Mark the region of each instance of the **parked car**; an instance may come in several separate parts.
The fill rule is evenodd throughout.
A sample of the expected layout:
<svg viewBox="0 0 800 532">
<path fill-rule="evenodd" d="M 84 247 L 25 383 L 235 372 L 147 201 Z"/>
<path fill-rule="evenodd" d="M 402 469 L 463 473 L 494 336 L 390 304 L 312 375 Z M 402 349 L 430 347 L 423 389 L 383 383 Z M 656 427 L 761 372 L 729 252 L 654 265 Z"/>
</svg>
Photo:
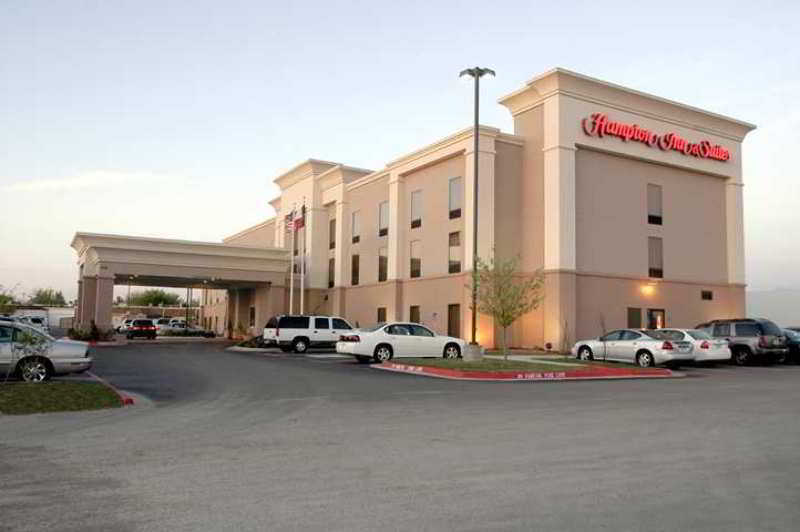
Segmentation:
<svg viewBox="0 0 800 532">
<path fill-rule="evenodd" d="M 47 321 L 44 317 L 38 316 L 25 315 L 18 318 L 19 322 L 29 325 L 32 327 L 39 329 L 49 334 L 49 327 Z"/>
<path fill-rule="evenodd" d="M 268 345 L 276 345 L 286 352 L 304 353 L 311 347 L 331 347 L 335 346 L 341 335 L 351 331 L 353 327 L 342 317 L 315 316 L 282 315 L 271 318 L 265 326 L 263 334 L 264 343 Z"/>
<path fill-rule="evenodd" d="M 131 326 L 131 325 L 134 320 L 132 319 L 125 319 L 117 328 L 117 332 L 120 333 L 124 333 L 128 331 Z"/>
<path fill-rule="evenodd" d="M 191 326 L 186 324 L 186 322 L 181 321 L 162 326 L 162 327 L 156 331 L 158 335 L 175 335 L 196 336 L 200 336 L 208 338 L 214 338 L 215 336 L 214 331 L 204 330 L 206 329 Z"/>
<path fill-rule="evenodd" d="M 722 320 L 716 320 L 698 325 L 696 329 L 704 330 L 716 339 L 724 339 L 728 341 L 731 352 L 731 360 L 738 365 L 745 365 L 757 360 L 769 363 L 781 363 L 785 361 L 788 350 L 784 333 L 777 325 L 767 319 L 726 319 Z"/>
<path fill-rule="evenodd" d="M 687 340 L 666 340 L 652 336 L 648 331 L 632 329 L 614 330 L 596 339 L 583 340 L 576 343 L 571 350 L 573 356 L 582 360 L 609 360 L 636 364 L 642 367 L 649 367 L 661 364 L 679 365 L 680 363 L 695 360 L 692 352 L 693 344 Z"/>
<path fill-rule="evenodd" d="M 63 339 L 57 340 L 41 330 L 22 323 L 3 320 L 0 324 L 0 378 L 4 378 L 10 373 L 28 382 L 39 382 L 47 380 L 55 375 L 84 372 L 92 366 L 92 359 L 89 353 L 89 343 Z"/>
<path fill-rule="evenodd" d="M 162 329 L 169 326 L 170 324 L 171 319 L 169 318 L 163 318 L 163 317 L 155 320 L 155 324 L 157 329 L 157 333 L 160 333 Z"/>
<path fill-rule="evenodd" d="M 134 319 L 125 334 L 129 340 L 138 337 L 144 337 L 148 339 L 156 339 L 157 329 L 152 319 Z"/>
<path fill-rule="evenodd" d="M 464 340 L 454 337 L 439 335 L 422 325 L 415 323 L 392 322 L 365 329 L 359 329 L 347 334 L 342 335 L 336 346 L 337 353 L 352 355 L 360 362 L 366 363 L 372 360 L 378 363 L 384 362 L 394 358 L 413 357 L 441 357 L 449 359 L 460 358 L 465 346 Z"/>
<path fill-rule="evenodd" d="M 784 332 L 787 338 L 787 349 L 788 347 L 787 363 L 800 364 L 800 332 L 794 329 L 784 329 Z"/>
<path fill-rule="evenodd" d="M 692 351 L 695 362 L 703 362 L 726 361 L 730 360 L 731 354 L 728 344 L 725 340 L 716 340 L 710 336 L 707 332 L 697 329 L 679 329 L 666 328 L 662 329 L 648 330 L 648 334 L 659 339 L 677 342 L 688 342 L 692 344 Z"/>
</svg>

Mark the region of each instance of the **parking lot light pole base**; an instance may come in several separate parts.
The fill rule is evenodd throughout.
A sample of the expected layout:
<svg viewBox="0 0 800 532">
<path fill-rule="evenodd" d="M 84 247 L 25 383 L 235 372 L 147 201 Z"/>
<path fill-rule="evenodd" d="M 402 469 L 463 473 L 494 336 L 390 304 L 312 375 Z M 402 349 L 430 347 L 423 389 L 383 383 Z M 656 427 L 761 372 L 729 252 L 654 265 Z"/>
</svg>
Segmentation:
<svg viewBox="0 0 800 532">
<path fill-rule="evenodd" d="M 462 356 L 463 360 L 468 361 L 475 361 L 483 359 L 484 350 L 485 349 L 476 343 L 468 343 L 465 347 Z"/>
</svg>

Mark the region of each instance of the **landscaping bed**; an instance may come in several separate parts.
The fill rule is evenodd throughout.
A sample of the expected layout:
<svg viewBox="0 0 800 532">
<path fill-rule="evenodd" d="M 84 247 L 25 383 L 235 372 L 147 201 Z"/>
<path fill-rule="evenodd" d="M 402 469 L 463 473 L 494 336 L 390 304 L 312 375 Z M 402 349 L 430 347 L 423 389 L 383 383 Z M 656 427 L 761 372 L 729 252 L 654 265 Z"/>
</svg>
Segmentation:
<svg viewBox="0 0 800 532">
<path fill-rule="evenodd" d="M 19 415 L 39 413 L 90 410 L 122 407 L 122 401 L 116 392 L 99 382 L 75 381 L 52 381 L 40 383 L 8 382 L 0 385 L 0 414 Z"/>
</svg>

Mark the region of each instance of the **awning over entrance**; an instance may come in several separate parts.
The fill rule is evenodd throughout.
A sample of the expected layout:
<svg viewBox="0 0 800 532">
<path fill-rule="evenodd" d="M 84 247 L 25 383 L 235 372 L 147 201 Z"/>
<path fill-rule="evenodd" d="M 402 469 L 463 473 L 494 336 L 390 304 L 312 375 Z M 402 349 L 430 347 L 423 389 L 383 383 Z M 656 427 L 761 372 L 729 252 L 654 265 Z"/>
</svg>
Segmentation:
<svg viewBox="0 0 800 532">
<path fill-rule="evenodd" d="M 114 285 L 161 286 L 224 289 L 245 289 L 268 290 L 272 287 L 283 289 L 290 260 L 289 251 L 281 248 L 259 248 L 206 242 L 87 233 L 78 232 L 71 243 L 78 255 L 79 274 L 78 287 L 78 305 L 75 321 L 85 327 L 93 321 L 101 328 L 110 327 Z"/>
</svg>

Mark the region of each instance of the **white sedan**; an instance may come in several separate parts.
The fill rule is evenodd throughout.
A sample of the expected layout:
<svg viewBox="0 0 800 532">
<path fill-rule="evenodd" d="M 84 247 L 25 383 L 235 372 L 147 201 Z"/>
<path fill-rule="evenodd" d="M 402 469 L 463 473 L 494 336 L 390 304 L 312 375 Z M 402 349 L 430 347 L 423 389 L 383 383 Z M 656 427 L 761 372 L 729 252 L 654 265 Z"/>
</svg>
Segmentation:
<svg viewBox="0 0 800 532">
<path fill-rule="evenodd" d="M 693 347 L 694 361 L 703 362 L 726 361 L 731 359 L 731 352 L 727 341 L 713 338 L 705 331 L 694 329 L 659 329 L 648 332 L 654 337 L 666 340 L 680 342 L 690 342 Z"/>
<path fill-rule="evenodd" d="M 579 359 L 586 360 L 611 360 L 621 362 L 634 363 L 640 366 L 645 367 L 668 363 L 676 364 L 694 360 L 693 347 L 691 343 L 685 340 L 679 341 L 665 340 L 651 335 L 652 331 L 646 331 L 635 329 L 625 329 L 613 331 L 596 339 L 578 341 L 572 348 L 572 355 Z"/>
<path fill-rule="evenodd" d="M 393 322 L 378 325 L 372 328 L 355 330 L 346 335 L 342 335 L 336 345 L 337 353 L 351 355 L 359 361 L 365 363 L 371 360 L 380 363 L 396 358 L 441 357 L 449 359 L 460 358 L 466 343 L 461 339 L 453 337 L 438 335 L 426 327 L 415 323 Z"/>
</svg>

